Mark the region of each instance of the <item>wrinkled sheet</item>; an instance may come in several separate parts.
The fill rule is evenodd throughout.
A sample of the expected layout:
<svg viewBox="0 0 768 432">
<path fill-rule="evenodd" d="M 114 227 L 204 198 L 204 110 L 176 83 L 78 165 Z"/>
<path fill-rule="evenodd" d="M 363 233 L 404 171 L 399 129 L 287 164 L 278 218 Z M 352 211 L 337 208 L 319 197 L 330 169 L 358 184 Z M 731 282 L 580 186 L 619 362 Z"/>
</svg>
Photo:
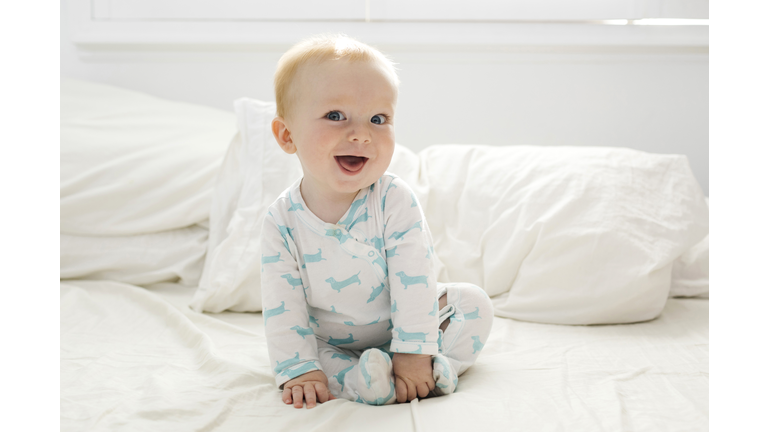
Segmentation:
<svg viewBox="0 0 768 432">
<path fill-rule="evenodd" d="M 463 430 L 486 431 L 703 431 L 708 429 L 708 299 L 669 299 L 660 317 L 646 323 L 596 326 L 567 326 L 530 323 L 495 317 L 493 331 L 478 362 L 461 377 L 456 394 L 385 407 L 372 407 L 344 400 L 331 401 L 309 410 L 283 405 L 271 376 L 261 313 L 196 314 L 187 307 L 195 289 L 174 284 L 163 284 L 142 288 L 110 281 L 68 281 L 61 283 L 61 431 L 121 431 L 125 430 L 184 431 L 308 430 L 425 431 Z"/>
</svg>

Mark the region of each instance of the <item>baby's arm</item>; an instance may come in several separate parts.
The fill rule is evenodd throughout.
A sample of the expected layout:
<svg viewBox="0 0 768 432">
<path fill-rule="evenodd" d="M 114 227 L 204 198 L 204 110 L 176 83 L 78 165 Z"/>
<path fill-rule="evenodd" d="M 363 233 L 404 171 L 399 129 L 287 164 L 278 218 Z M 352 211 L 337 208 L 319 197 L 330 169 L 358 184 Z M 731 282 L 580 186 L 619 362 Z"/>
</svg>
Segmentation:
<svg viewBox="0 0 768 432">
<path fill-rule="evenodd" d="M 437 289 L 431 256 L 434 252 L 428 228 L 421 208 L 408 185 L 399 178 L 394 178 L 386 188 L 387 192 L 384 201 L 384 216 L 386 225 L 384 237 L 392 306 L 393 337 L 390 349 L 394 352 L 393 363 L 395 376 L 397 402 L 405 402 L 418 397 L 426 397 L 435 385 L 432 375 L 432 355 L 438 354 L 438 310 Z"/>
<path fill-rule="evenodd" d="M 332 398 L 328 389 L 328 381 L 320 365 L 314 333 L 310 324 L 304 287 L 295 257 L 296 249 L 290 230 L 286 225 L 291 222 L 283 221 L 269 213 L 265 219 L 262 230 L 262 272 L 261 276 L 263 313 L 270 363 L 274 373 L 277 386 L 283 391 L 283 400 L 299 408 L 303 407 L 303 399 L 307 400 L 307 408 L 312 408 L 316 401 L 324 402 Z"/>
</svg>

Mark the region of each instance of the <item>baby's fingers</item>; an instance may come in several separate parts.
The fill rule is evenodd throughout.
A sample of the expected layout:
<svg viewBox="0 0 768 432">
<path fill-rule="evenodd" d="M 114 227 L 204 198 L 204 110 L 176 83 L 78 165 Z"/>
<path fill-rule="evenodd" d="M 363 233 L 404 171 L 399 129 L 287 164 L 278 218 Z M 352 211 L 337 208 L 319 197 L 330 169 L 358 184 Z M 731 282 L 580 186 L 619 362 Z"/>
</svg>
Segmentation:
<svg viewBox="0 0 768 432">
<path fill-rule="evenodd" d="M 396 399 L 398 403 L 403 403 L 407 401 L 407 387 L 404 381 L 400 378 L 396 376 Z"/>
<path fill-rule="evenodd" d="M 316 395 L 314 385 L 313 383 L 308 383 L 304 385 L 304 394 L 306 401 L 308 409 L 312 408 L 316 406 Z"/>
<path fill-rule="evenodd" d="M 333 395 L 332 395 L 327 387 L 321 384 L 317 384 L 316 387 L 317 402 L 323 403 L 329 400 L 333 399 Z"/>
<path fill-rule="evenodd" d="M 420 398 L 424 398 L 428 396 L 430 390 L 427 383 L 422 383 L 416 386 L 417 393 L 419 397 Z"/>
<path fill-rule="evenodd" d="M 284 388 L 282 396 L 283 401 L 287 404 L 291 404 L 292 402 L 291 392 L 291 388 Z"/>
<path fill-rule="evenodd" d="M 303 407 L 303 390 L 301 386 L 302 385 L 296 385 L 291 388 L 292 392 L 293 400 L 293 402 L 294 407 L 299 409 Z"/>
</svg>

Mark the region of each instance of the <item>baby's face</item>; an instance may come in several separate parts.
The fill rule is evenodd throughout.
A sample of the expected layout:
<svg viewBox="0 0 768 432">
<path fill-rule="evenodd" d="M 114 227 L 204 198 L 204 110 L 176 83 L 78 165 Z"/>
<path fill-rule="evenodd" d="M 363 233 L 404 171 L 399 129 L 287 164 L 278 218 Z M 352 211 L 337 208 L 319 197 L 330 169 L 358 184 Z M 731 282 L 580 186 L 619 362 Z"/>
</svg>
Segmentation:
<svg viewBox="0 0 768 432">
<path fill-rule="evenodd" d="M 379 64 L 338 60 L 305 67 L 297 73 L 296 81 L 298 98 L 286 122 L 304 171 L 304 182 L 311 182 L 311 189 L 335 196 L 352 194 L 374 183 L 387 169 L 394 151 L 394 119 L 397 89 Z"/>
</svg>

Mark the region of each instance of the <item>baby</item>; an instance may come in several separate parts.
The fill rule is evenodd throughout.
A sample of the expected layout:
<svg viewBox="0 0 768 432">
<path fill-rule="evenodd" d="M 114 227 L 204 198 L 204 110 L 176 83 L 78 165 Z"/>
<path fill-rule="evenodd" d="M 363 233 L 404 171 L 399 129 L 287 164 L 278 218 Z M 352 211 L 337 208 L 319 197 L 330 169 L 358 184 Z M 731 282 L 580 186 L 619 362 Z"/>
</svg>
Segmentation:
<svg viewBox="0 0 768 432">
<path fill-rule="evenodd" d="M 395 147 L 394 124 L 399 82 L 392 62 L 375 49 L 344 36 L 319 36 L 303 41 L 287 51 L 279 61 L 275 79 L 277 116 L 272 123 L 272 133 L 284 152 L 297 155 L 305 173 L 271 205 L 262 229 L 262 304 L 270 362 L 284 402 L 299 408 L 339 398 L 375 405 L 407 402 L 417 398 L 450 394 L 456 389 L 458 377 L 474 363 L 490 333 L 493 316 L 491 301 L 480 287 L 464 283 L 444 284 L 436 282 L 436 257 L 422 208 L 406 182 L 387 172 Z"/>
</svg>

